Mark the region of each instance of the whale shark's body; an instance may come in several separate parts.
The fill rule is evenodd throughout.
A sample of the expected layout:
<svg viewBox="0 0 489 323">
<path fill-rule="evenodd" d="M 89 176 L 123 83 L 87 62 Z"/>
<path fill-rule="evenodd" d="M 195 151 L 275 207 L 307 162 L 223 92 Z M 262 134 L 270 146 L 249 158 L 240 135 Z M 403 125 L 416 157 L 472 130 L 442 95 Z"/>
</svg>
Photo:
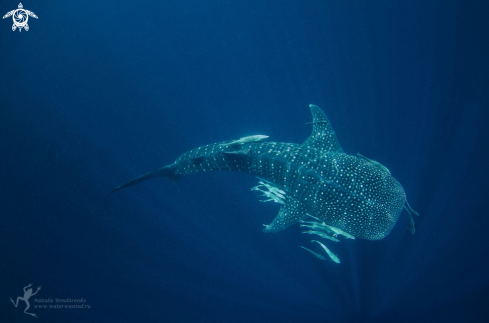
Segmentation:
<svg viewBox="0 0 489 323">
<path fill-rule="evenodd" d="M 404 206 L 407 202 L 403 188 L 391 175 L 387 169 L 376 162 L 373 163 L 366 158 L 345 154 L 340 146 L 330 122 L 322 110 L 314 105 L 310 105 L 313 118 L 313 130 L 311 136 L 302 144 L 270 142 L 262 142 L 263 136 L 257 136 L 257 140 L 250 139 L 210 144 L 189 151 L 181 155 L 173 164 L 156 169 L 116 188 L 114 192 L 154 177 L 163 176 L 177 182 L 183 174 L 222 170 L 237 171 L 255 174 L 274 185 L 276 192 L 280 192 L 281 208 L 278 215 L 271 224 L 265 226 L 264 232 L 278 232 L 304 219 L 309 215 L 345 232 L 355 237 L 371 240 L 378 240 L 387 236 L 395 225 Z"/>
</svg>

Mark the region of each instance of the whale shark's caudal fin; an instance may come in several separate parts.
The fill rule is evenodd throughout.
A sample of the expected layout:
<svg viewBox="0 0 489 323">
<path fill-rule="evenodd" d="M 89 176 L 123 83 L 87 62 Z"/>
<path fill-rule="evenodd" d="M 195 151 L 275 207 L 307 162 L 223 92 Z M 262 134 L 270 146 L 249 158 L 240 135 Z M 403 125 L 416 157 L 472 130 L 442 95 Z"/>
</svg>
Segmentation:
<svg viewBox="0 0 489 323">
<path fill-rule="evenodd" d="M 177 167 L 176 164 L 172 164 L 154 170 L 138 177 L 116 188 L 110 192 L 110 194 L 128 187 L 142 182 L 154 177 L 166 177 L 174 182 L 178 182 L 181 178 L 182 174 L 176 174 Z"/>
</svg>

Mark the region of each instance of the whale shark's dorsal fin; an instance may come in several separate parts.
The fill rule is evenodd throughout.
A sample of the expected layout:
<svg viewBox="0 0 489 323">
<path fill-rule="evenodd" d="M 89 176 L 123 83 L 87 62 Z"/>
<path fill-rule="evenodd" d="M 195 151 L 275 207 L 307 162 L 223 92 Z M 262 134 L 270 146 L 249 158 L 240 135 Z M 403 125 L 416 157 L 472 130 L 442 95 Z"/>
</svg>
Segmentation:
<svg viewBox="0 0 489 323">
<path fill-rule="evenodd" d="M 327 117 L 323 111 L 317 105 L 310 104 L 309 107 L 310 107 L 313 119 L 313 128 L 312 133 L 308 139 L 301 146 L 307 146 L 318 149 L 341 153 L 343 153 L 343 150 L 340 145 L 337 138 L 335 133 Z"/>
</svg>

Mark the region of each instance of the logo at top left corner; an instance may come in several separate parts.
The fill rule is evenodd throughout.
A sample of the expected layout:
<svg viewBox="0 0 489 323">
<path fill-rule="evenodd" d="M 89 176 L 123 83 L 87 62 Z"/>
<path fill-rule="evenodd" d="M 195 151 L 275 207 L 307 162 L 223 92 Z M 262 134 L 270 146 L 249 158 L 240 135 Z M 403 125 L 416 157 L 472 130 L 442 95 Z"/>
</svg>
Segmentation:
<svg viewBox="0 0 489 323">
<path fill-rule="evenodd" d="M 18 7 L 19 8 L 14 10 L 10 11 L 3 16 L 3 19 L 7 18 L 11 16 L 13 17 L 13 21 L 12 30 L 14 31 L 18 28 L 20 33 L 23 27 L 27 32 L 29 29 L 29 25 L 27 24 L 29 15 L 30 16 L 37 19 L 39 19 L 37 15 L 31 11 L 23 9 L 23 7 L 22 3 L 19 3 Z"/>
</svg>

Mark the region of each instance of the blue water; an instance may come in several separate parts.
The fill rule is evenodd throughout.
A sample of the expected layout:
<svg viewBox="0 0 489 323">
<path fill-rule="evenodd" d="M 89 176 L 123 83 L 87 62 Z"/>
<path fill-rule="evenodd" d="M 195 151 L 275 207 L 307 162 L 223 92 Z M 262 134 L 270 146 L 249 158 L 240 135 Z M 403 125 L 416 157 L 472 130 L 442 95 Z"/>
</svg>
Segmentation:
<svg viewBox="0 0 489 323">
<path fill-rule="evenodd" d="M 487 1 L 195 1 L 86 1 L 22 1 L 24 7 L 40 17 L 28 19 L 29 31 L 11 31 L 12 17 L 0 20 L 0 322 L 32 322 L 37 319 L 23 313 L 25 302 L 15 309 L 8 297 L 17 298 L 29 283 L 43 288 L 29 301 L 40 322 L 483 322 L 489 321 L 488 225 L 489 63 L 489 5 Z M 278 212 L 278 204 L 260 203 L 251 188 L 258 181 L 250 174 L 219 172 L 186 176 L 178 185 L 164 179 L 155 179 L 110 195 L 111 189 L 147 171 L 173 162 L 181 153 L 201 145 L 257 134 L 269 135 L 272 141 L 302 143 L 311 132 L 309 103 L 322 107 L 331 121 L 343 149 L 350 154 L 360 153 L 383 163 L 403 186 L 412 207 L 420 213 L 414 237 L 408 230 L 408 218 L 404 212 L 390 235 L 381 241 L 348 240 L 333 246 L 342 263 L 319 260 L 298 246 L 313 246 L 297 225 L 279 233 L 262 233 L 262 224 L 269 224 Z M 81 299 L 85 309 L 34 308 L 34 299 Z M 17 1 L 1 1 L 0 14 L 16 9 Z"/>
</svg>

